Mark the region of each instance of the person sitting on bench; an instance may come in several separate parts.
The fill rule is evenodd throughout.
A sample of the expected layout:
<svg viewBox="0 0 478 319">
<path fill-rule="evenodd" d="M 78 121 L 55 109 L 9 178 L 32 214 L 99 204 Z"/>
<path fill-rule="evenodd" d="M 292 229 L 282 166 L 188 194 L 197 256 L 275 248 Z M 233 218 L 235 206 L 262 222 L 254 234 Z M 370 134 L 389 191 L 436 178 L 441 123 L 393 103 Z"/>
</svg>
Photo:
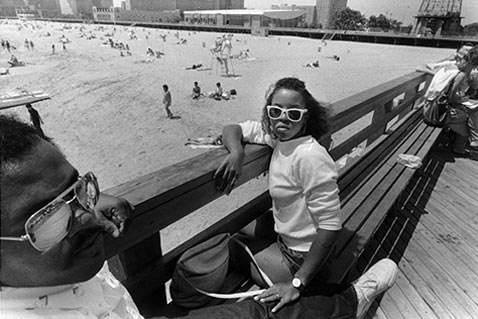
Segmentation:
<svg viewBox="0 0 478 319">
<path fill-rule="evenodd" d="M 265 296 L 271 291 L 275 291 L 283 297 L 281 306 L 296 301 L 306 287 L 319 287 L 326 284 L 332 272 L 334 256 L 333 249 L 342 226 L 340 218 L 341 206 L 337 183 L 338 173 L 334 162 L 327 151 L 318 141 L 329 129 L 329 110 L 320 104 L 307 90 L 304 82 L 296 78 L 283 78 L 276 82 L 267 97 L 261 122 L 251 121 L 226 126 L 223 131 L 223 142 L 230 153 L 217 170 L 215 176 L 221 180 L 219 188 L 228 194 L 241 174 L 244 157 L 243 142 L 266 144 L 274 149 L 269 166 L 269 191 L 272 197 L 273 211 L 265 214 L 242 230 L 240 239 L 250 247 L 260 267 L 276 285 L 266 290 Z M 265 287 L 265 282 L 255 273 L 249 274 L 258 285 Z M 247 264 L 240 267 L 246 272 L 250 268 L 246 259 Z"/>
</svg>

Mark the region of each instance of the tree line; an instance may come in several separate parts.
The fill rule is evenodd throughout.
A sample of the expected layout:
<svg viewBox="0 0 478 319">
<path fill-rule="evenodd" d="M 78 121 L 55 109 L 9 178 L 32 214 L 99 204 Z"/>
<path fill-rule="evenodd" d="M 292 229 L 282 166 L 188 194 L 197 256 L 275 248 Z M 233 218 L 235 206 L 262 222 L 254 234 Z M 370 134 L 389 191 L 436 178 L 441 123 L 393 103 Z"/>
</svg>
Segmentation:
<svg viewBox="0 0 478 319">
<path fill-rule="evenodd" d="M 403 22 L 390 18 L 383 14 L 379 14 L 378 16 L 372 15 L 368 18 L 359 11 L 351 9 L 348 7 L 336 13 L 334 17 L 333 28 L 340 30 L 360 30 L 364 31 L 373 28 L 379 28 L 383 30 L 399 30 L 403 26 Z M 463 26 L 461 32 L 462 35 L 471 36 L 478 34 L 478 22 Z M 412 25 L 408 25 L 411 30 Z"/>
</svg>

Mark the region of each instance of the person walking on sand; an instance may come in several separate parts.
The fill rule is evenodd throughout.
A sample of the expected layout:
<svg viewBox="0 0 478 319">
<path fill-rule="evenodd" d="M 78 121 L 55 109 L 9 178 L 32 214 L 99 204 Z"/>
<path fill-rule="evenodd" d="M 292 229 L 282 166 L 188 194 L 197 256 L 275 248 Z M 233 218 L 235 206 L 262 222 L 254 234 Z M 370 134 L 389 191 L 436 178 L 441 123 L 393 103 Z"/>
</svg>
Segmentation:
<svg viewBox="0 0 478 319">
<path fill-rule="evenodd" d="M 55 54 L 55 44 L 52 44 L 52 54 Z"/>
<path fill-rule="evenodd" d="M 43 131 L 40 125 L 44 123 L 42 119 L 37 110 L 33 108 L 31 104 L 27 104 L 25 105 L 30 115 L 30 119 L 33 125 L 37 131 L 41 136 L 45 136 Z"/>
<path fill-rule="evenodd" d="M 171 92 L 170 92 L 168 87 L 165 83 L 163 86 L 164 93 L 163 96 L 163 104 L 167 113 L 167 117 L 171 119 L 173 116 L 172 111 L 171 113 L 170 108 L 172 101 Z"/>
</svg>

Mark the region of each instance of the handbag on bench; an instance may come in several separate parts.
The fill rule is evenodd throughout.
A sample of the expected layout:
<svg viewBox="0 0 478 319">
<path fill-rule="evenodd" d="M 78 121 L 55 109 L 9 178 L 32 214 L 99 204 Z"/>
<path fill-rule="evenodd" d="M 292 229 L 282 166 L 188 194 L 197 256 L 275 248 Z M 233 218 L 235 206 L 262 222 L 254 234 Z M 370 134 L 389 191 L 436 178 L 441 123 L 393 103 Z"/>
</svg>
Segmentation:
<svg viewBox="0 0 478 319">
<path fill-rule="evenodd" d="M 265 290 L 258 290 L 236 293 L 221 293 L 228 272 L 230 255 L 229 245 L 232 240 L 246 251 L 252 262 L 266 283 L 271 287 L 273 284 L 266 274 L 261 270 L 248 247 L 239 240 L 226 233 L 222 233 L 215 236 L 189 249 L 182 254 L 177 263 L 173 273 L 170 289 L 171 296 L 175 304 L 187 308 L 197 308 L 207 305 L 213 298 L 228 299 L 233 299 L 247 297 L 257 295 Z"/>
<path fill-rule="evenodd" d="M 456 76 L 450 80 L 450 82 L 443 89 L 438 95 L 433 98 L 426 100 L 423 107 L 423 119 L 426 124 L 430 126 L 439 127 L 443 127 L 446 123 L 446 119 L 447 111 L 449 107 L 448 102 L 448 96 L 450 92 L 454 82 Z"/>
</svg>

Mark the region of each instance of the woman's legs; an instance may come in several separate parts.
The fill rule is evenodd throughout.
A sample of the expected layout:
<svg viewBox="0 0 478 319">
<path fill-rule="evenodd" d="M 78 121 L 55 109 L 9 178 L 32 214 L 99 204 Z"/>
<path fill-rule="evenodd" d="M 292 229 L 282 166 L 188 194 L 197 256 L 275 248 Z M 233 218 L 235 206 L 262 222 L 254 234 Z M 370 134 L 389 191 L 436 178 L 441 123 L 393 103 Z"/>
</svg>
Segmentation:
<svg viewBox="0 0 478 319">
<path fill-rule="evenodd" d="M 453 108 L 449 110 L 447 125 L 452 131 L 456 133 L 456 135 L 452 144 L 452 150 L 457 153 L 462 154 L 466 153 L 465 147 L 468 141 L 469 133 L 467 122 L 468 120 L 468 114 L 463 110 L 459 108 Z"/>
<path fill-rule="evenodd" d="M 471 147 L 478 148 L 478 110 L 475 110 L 475 111 L 469 114 L 468 124 L 469 134 L 470 145 Z"/>
<path fill-rule="evenodd" d="M 456 133 L 452 145 L 452 150 L 457 153 L 462 154 L 466 153 L 465 147 L 467 143 L 469 135 L 469 133 L 466 121 L 462 121 L 464 122 L 457 122 L 449 123 L 448 125 L 451 130 Z"/>
<path fill-rule="evenodd" d="M 291 281 L 294 275 L 299 269 L 307 256 L 307 252 L 300 252 L 289 249 L 280 239 L 274 229 L 274 222 L 272 212 L 269 211 L 242 229 L 236 237 L 249 247 L 255 258 L 259 266 L 269 277 L 273 283 Z M 259 274 L 242 248 L 237 245 L 231 245 L 232 255 L 235 256 L 234 261 L 236 266 L 259 285 L 264 287 L 267 286 Z M 316 286 L 325 286 L 329 279 L 334 265 L 334 251 L 310 284 Z"/>
<path fill-rule="evenodd" d="M 292 280 L 292 274 L 287 262 L 283 257 L 277 241 L 277 234 L 274 230 L 274 219 L 270 210 L 243 228 L 236 237 L 249 247 L 255 258 L 259 266 L 268 276 L 274 282 L 279 282 Z M 259 285 L 264 287 L 267 286 L 255 268 L 250 261 L 243 249 L 237 245 L 232 245 L 231 249 L 235 265 L 249 276 Z"/>
</svg>

